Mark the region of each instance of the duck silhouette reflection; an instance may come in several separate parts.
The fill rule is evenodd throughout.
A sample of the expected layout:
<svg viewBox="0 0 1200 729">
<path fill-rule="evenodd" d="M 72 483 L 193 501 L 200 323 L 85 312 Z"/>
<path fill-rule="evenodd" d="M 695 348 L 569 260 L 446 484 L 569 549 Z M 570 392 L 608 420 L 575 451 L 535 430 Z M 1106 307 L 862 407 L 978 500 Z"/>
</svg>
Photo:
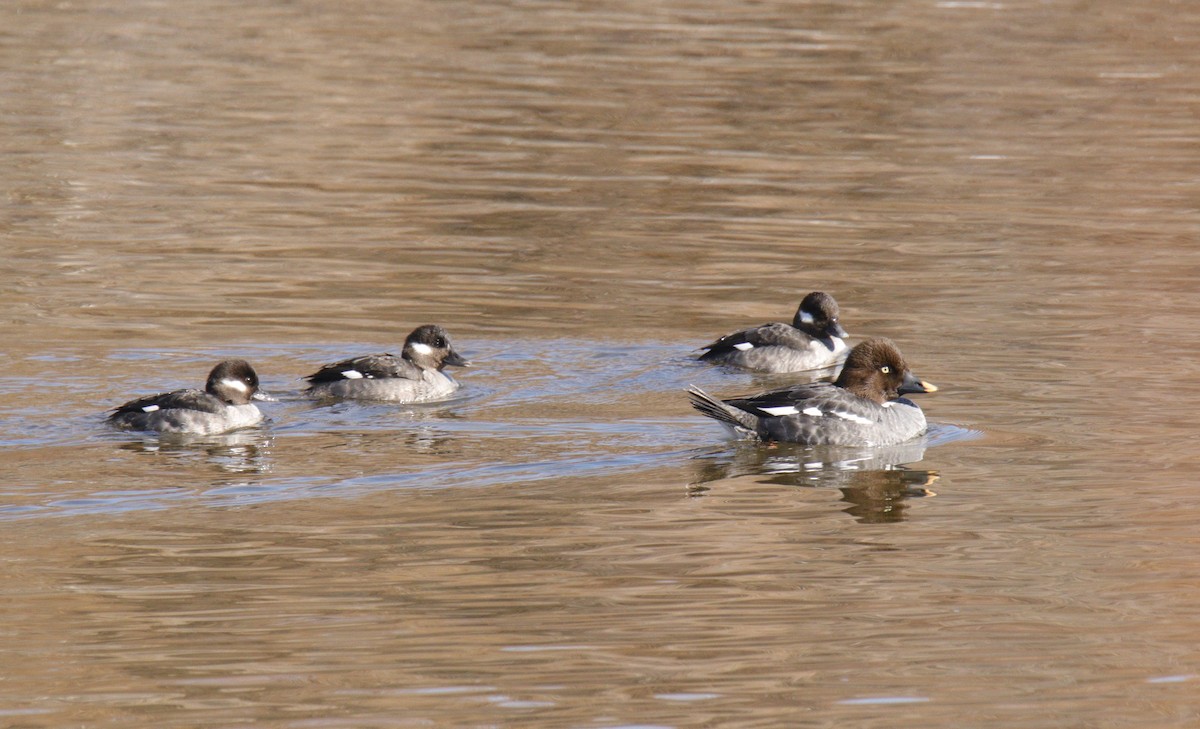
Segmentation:
<svg viewBox="0 0 1200 729">
<path fill-rule="evenodd" d="M 236 474 L 259 474 L 268 473 L 275 467 L 271 456 L 272 436 L 260 430 L 248 430 L 213 436 L 195 436 L 183 434 L 173 434 L 139 438 L 119 445 L 122 450 L 149 455 L 181 460 L 198 460 L 210 463 L 217 471 Z"/>
<path fill-rule="evenodd" d="M 910 464 L 917 463 L 923 459 L 926 442 L 921 438 L 894 446 L 865 448 L 841 447 L 810 447 L 793 444 L 774 444 L 767 446 L 750 443 L 737 443 L 732 450 L 725 449 L 697 456 L 698 475 L 688 491 L 692 496 L 703 496 L 710 488 L 709 483 L 742 476 L 761 476 L 761 483 L 818 488 L 836 488 L 841 491 L 843 500 L 851 505 L 844 510 L 865 523 L 885 523 L 903 521 L 906 499 L 936 496 L 930 487 L 938 478 L 937 472 L 912 468 Z"/>
</svg>

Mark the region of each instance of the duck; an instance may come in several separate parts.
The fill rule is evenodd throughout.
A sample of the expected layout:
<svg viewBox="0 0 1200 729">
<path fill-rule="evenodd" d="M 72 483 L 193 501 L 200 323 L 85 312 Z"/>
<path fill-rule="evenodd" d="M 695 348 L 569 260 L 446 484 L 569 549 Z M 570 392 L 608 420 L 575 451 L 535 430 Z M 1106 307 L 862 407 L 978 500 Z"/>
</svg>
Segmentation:
<svg viewBox="0 0 1200 729">
<path fill-rule="evenodd" d="M 798 308 L 791 325 L 783 323 L 770 323 L 726 335 L 703 347 L 704 353 L 700 355 L 699 360 L 765 373 L 787 373 L 818 369 L 837 364 L 848 348 L 843 338 L 849 335 L 839 322 L 839 306 L 832 296 L 819 290 L 805 296 Z"/>
<path fill-rule="evenodd" d="M 693 385 L 687 390 L 692 406 L 701 413 L 732 428 L 735 432 L 762 440 L 817 445 L 848 446 L 891 446 L 910 440 L 924 433 L 928 427 L 925 416 L 918 404 L 900 395 L 936 392 L 938 388 L 914 375 L 896 345 L 887 338 L 870 338 L 859 343 L 851 350 L 837 379 L 833 382 L 802 384 L 741 398 L 719 400 Z"/>
<path fill-rule="evenodd" d="M 444 398 L 459 389 L 459 383 L 443 371 L 446 366 L 467 367 L 471 364 L 455 350 L 445 329 L 438 325 L 426 324 L 416 328 L 407 336 L 399 356 L 384 353 L 355 357 L 324 366 L 305 378 L 310 384 L 305 392 L 311 397 L 321 399 L 346 399 L 414 403 Z"/>
<path fill-rule="evenodd" d="M 253 367 L 245 359 L 227 359 L 217 364 L 209 373 L 204 390 L 185 389 L 148 396 L 130 401 L 114 409 L 108 417 L 108 422 L 119 429 L 199 435 L 214 435 L 256 425 L 264 420 L 264 415 L 251 400 L 267 400 L 272 398 L 259 391 L 259 378 Z"/>
</svg>

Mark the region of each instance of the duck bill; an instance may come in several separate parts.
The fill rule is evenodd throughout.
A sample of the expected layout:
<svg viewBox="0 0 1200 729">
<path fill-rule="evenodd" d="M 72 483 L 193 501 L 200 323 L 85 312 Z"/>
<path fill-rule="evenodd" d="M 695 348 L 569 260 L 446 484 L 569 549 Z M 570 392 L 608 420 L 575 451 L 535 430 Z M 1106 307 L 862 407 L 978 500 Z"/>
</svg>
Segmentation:
<svg viewBox="0 0 1200 729">
<path fill-rule="evenodd" d="M 251 397 L 252 400 L 255 400 L 269 402 L 278 402 L 279 398 L 263 391 L 259 390 L 254 393 Z"/>
<path fill-rule="evenodd" d="M 460 367 L 470 367 L 471 363 L 452 349 L 443 360 L 443 365 L 446 365 Z"/>
<path fill-rule="evenodd" d="M 842 327 L 840 323 L 835 321 L 831 323 L 825 330 L 827 335 L 834 337 L 844 338 L 849 336 L 847 331 Z"/>
<path fill-rule="evenodd" d="M 909 371 L 898 389 L 898 394 L 928 393 L 935 392 L 939 389 L 931 383 L 922 380 L 918 378 Z"/>
</svg>

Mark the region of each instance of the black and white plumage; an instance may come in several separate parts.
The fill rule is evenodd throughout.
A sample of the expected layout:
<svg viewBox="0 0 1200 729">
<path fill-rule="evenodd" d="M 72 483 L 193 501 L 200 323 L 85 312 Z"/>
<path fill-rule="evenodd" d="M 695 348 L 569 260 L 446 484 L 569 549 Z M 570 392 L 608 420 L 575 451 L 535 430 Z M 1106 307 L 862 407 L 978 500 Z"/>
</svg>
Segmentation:
<svg viewBox="0 0 1200 729">
<path fill-rule="evenodd" d="M 218 434 L 258 424 L 265 417 L 251 401 L 255 399 L 268 399 L 259 390 L 259 378 L 249 363 L 241 359 L 231 359 L 218 363 L 209 374 L 204 390 L 188 389 L 152 395 L 128 402 L 115 409 L 108 419 L 111 424 L 121 429 L 204 435 Z"/>
<path fill-rule="evenodd" d="M 836 364 L 847 348 L 843 340 L 848 334 L 838 321 L 839 307 L 832 296 L 820 291 L 809 293 L 802 301 L 791 324 L 771 323 L 729 334 L 702 348 L 706 351 L 698 358 L 704 361 L 768 373 L 782 373 L 816 369 Z"/>
<path fill-rule="evenodd" d="M 709 417 L 765 441 L 793 442 L 809 445 L 860 446 L 883 446 L 899 444 L 926 431 L 926 418 L 918 405 L 899 395 L 908 393 L 933 392 L 938 388 L 913 376 L 900 352 L 889 339 L 867 339 L 852 349 L 837 380 L 832 383 L 803 384 L 743 398 L 719 400 L 692 386 L 688 391 L 694 408 Z"/>
<path fill-rule="evenodd" d="M 312 397 L 387 401 L 398 402 L 420 402 L 444 397 L 459 389 L 459 383 L 441 371 L 446 365 L 466 367 L 471 364 L 455 351 L 445 330 L 438 325 L 423 325 L 411 332 L 406 339 L 401 355 L 381 354 L 362 356 L 327 365 L 306 378 L 310 385 L 306 392 Z"/>
</svg>

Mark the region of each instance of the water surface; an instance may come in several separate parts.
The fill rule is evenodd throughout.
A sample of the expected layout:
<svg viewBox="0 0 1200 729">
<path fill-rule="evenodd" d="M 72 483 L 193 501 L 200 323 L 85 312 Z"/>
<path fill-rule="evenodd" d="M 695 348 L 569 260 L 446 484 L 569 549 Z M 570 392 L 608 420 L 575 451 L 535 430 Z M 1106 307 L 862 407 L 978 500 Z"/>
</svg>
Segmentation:
<svg viewBox="0 0 1200 729">
<path fill-rule="evenodd" d="M 1179 3 L 952 2 L 740 3 L 232 3 L 198 0 L 181 3 L 17 2 L 0 10 L 1 273 L 0 558 L 0 723 L 17 726 L 826 726 L 1007 727 L 1194 726 L 1200 713 L 1200 572 L 1195 564 L 1199 235 L 1197 12 Z M 686 385 L 735 396 L 779 382 L 695 363 L 695 348 L 739 327 L 787 318 L 812 289 L 835 294 L 852 337 L 890 336 L 938 393 L 922 397 L 931 433 L 893 452 L 830 452 L 739 444 L 687 407 Z M 308 403 L 299 378 L 340 357 L 396 349 L 411 328 L 440 322 L 474 364 L 454 399 L 416 407 Z M 103 412 L 137 395 L 199 384 L 217 359 L 247 356 L 275 395 L 265 427 L 211 439 L 162 439 L 105 430 Z"/>
</svg>

